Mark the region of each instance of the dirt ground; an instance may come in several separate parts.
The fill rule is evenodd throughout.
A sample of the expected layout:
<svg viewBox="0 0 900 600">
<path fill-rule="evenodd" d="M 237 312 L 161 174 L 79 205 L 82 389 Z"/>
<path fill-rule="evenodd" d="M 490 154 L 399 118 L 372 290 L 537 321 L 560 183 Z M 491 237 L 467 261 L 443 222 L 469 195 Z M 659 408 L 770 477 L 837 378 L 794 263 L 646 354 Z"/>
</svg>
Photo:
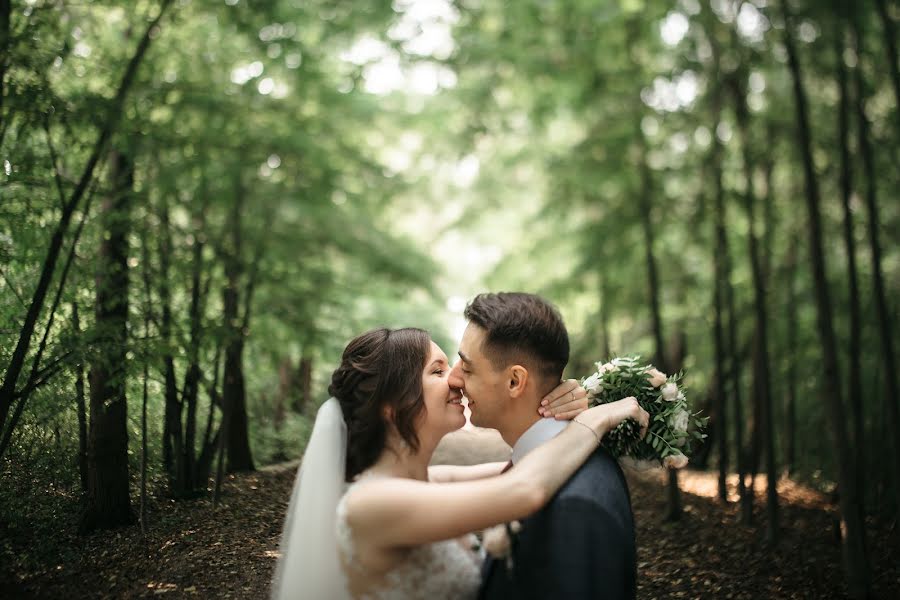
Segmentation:
<svg viewBox="0 0 900 600">
<path fill-rule="evenodd" d="M 148 534 L 143 537 L 138 526 L 79 538 L 74 534 L 76 513 L 60 515 L 50 534 L 8 528 L 0 518 L 0 598 L 100 599 L 113 598 L 266 598 L 277 555 L 279 535 L 298 463 L 290 463 L 227 479 L 222 505 L 214 511 L 209 500 L 179 501 L 156 497 L 150 504 Z M 678 523 L 665 522 L 666 491 L 660 471 L 629 472 L 629 479 L 637 529 L 640 598 L 843 598 L 844 589 L 834 507 L 820 494 L 786 480 L 779 481 L 781 500 L 781 540 L 776 548 L 767 551 L 763 505 L 758 503 L 754 527 L 739 525 L 737 504 L 722 507 L 715 499 L 715 475 L 689 471 L 680 473 L 684 514 Z M 435 461 L 462 464 L 508 458 L 509 450 L 496 433 L 465 429 L 444 441 Z M 892 533 L 870 521 L 871 562 L 877 598 L 900 598 L 900 557 Z M 45 557 L 37 565 L 32 557 Z"/>
</svg>

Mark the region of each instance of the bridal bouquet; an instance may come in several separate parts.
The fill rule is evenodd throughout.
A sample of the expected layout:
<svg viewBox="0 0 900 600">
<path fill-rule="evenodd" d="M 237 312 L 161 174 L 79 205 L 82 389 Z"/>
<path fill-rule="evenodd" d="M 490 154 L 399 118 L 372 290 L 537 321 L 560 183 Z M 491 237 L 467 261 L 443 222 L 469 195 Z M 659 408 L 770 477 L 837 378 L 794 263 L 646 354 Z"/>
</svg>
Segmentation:
<svg viewBox="0 0 900 600">
<path fill-rule="evenodd" d="M 626 457 L 640 462 L 649 461 L 658 463 L 670 468 L 682 468 L 687 465 L 692 443 L 707 437 L 703 432 L 709 417 L 698 417 L 699 413 L 691 413 L 681 383 L 683 374 L 668 376 L 649 364 L 641 364 L 641 356 L 617 357 L 606 363 L 596 363 L 597 371 L 581 381 L 582 385 L 587 392 L 589 401 L 593 405 L 609 403 L 631 396 L 635 397 L 642 408 L 650 414 L 650 422 L 646 436 L 641 440 L 639 426 L 635 420 L 628 419 L 604 436 L 603 445 L 617 458 Z"/>
</svg>

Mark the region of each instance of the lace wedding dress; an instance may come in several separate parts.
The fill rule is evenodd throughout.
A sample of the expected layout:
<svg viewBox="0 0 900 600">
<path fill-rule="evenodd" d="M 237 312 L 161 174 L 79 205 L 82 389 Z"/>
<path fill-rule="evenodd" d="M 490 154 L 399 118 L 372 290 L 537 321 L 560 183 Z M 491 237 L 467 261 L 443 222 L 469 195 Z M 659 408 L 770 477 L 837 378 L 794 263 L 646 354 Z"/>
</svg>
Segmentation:
<svg viewBox="0 0 900 600">
<path fill-rule="evenodd" d="M 346 518 L 345 495 L 338 504 L 336 525 L 337 545 L 350 580 L 373 581 L 368 590 L 353 590 L 356 600 L 410 600 L 475 599 L 480 583 L 480 571 L 481 557 L 474 552 L 466 549 L 460 540 L 448 540 L 412 548 L 404 561 L 382 577 L 368 576 L 365 569 L 357 560 L 351 531 Z M 350 588 L 358 587 L 351 583 Z"/>
</svg>

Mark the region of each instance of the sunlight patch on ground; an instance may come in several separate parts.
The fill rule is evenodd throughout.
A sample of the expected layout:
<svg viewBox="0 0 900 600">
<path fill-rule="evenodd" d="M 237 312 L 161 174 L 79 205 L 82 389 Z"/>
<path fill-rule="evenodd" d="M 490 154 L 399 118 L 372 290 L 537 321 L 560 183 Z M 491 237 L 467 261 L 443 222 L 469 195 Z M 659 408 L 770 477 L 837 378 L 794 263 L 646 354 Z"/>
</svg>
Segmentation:
<svg viewBox="0 0 900 600">
<path fill-rule="evenodd" d="M 777 489 L 780 501 L 786 502 L 799 507 L 820 510 L 836 510 L 836 506 L 831 502 L 826 494 L 783 476 L 777 481 Z M 688 470 L 682 470 L 679 475 L 679 485 L 682 491 L 690 494 L 707 498 L 716 498 L 718 494 L 718 473 Z M 629 472 L 629 474 L 645 479 L 655 480 L 664 487 L 667 482 L 667 474 L 661 469 L 639 473 Z M 728 502 L 739 502 L 737 474 L 731 473 L 726 478 Z M 767 478 L 762 473 L 755 478 L 754 489 L 756 498 L 764 500 L 767 487 Z M 746 480 L 749 486 L 749 476 Z"/>
</svg>

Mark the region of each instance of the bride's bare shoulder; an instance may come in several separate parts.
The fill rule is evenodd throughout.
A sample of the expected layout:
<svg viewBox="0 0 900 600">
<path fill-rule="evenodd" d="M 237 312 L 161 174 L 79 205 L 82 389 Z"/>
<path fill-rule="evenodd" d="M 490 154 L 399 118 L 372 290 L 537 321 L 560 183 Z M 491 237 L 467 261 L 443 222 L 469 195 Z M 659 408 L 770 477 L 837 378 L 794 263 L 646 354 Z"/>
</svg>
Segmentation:
<svg viewBox="0 0 900 600">
<path fill-rule="evenodd" d="M 398 505 L 405 499 L 414 494 L 415 490 L 426 483 L 406 478 L 378 475 L 380 476 L 361 477 L 351 484 L 342 500 L 344 516 L 347 524 L 357 533 L 381 529 L 384 522 L 393 518 Z"/>
</svg>

